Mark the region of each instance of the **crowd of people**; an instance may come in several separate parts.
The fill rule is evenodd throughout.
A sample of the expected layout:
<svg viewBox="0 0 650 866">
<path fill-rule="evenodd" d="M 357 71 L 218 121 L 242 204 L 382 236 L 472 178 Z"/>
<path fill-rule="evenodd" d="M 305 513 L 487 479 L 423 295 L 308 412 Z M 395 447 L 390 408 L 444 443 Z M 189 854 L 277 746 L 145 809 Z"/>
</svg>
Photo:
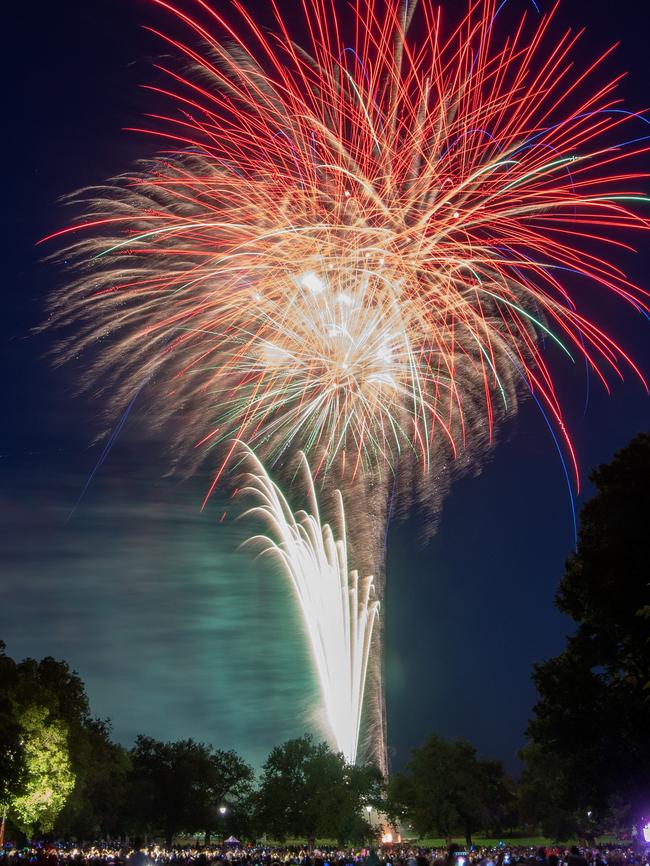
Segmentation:
<svg viewBox="0 0 650 866">
<path fill-rule="evenodd" d="M 400 844 L 369 848 L 349 849 L 252 846 L 230 845 L 163 848 L 157 845 L 96 845 L 73 846 L 47 844 L 40 846 L 19 848 L 7 846 L 0 854 L 0 866 L 650 866 L 650 849 L 619 845 L 602 846 L 537 848 L 531 847 L 513 847 L 500 844 L 494 847 L 478 847 L 465 850 L 456 845 L 445 848 L 423 848 Z"/>
</svg>

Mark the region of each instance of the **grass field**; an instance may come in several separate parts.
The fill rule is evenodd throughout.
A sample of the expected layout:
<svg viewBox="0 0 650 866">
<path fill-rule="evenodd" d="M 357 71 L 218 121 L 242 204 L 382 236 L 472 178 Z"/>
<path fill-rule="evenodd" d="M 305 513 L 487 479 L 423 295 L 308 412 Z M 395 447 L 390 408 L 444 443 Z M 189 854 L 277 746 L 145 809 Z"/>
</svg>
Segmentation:
<svg viewBox="0 0 650 866">
<path fill-rule="evenodd" d="M 500 842 L 509 847 L 567 847 L 579 843 L 578 838 L 560 842 L 547 837 L 519 835 L 515 834 L 489 838 L 480 836 L 473 837 L 473 844 L 475 848 L 489 847 L 494 849 Z M 401 845 L 426 848 L 447 848 L 446 839 L 440 837 L 436 838 L 432 837 L 420 839 L 416 837 L 403 837 Z M 257 844 L 263 844 L 272 847 L 306 847 L 307 843 L 305 839 L 287 839 L 282 842 L 268 838 L 262 843 L 259 839 Z M 337 848 L 336 840 L 327 839 L 317 839 L 314 847 L 331 848 Z M 175 840 L 177 844 L 199 844 L 203 841 L 201 837 L 179 837 Z M 617 840 L 611 835 L 597 837 L 596 842 L 604 845 L 613 843 Z M 456 836 L 451 840 L 462 848 L 466 847 L 464 837 Z M 365 846 L 350 846 L 354 847 L 367 847 Z"/>
<path fill-rule="evenodd" d="M 578 844 L 579 840 L 573 839 L 559 843 L 555 840 L 540 836 L 505 836 L 499 838 L 473 837 L 473 843 L 475 847 L 495 847 L 499 842 L 503 842 L 506 846 L 517 847 L 552 847 L 556 845 L 567 846 Z M 442 838 L 427 838 L 420 840 L 416 838 L 405 839 L 404 843 L 423 847 L 442 848 L 446 847 L 446 840 Z M 614 841 L 614 836 L 603 836 L 596 839 L 597 843 L 606 844 Z M 466 840 L 462 837 L 454 837 L 452 841 L 464 848 Z"/>
<path fill-rule="evenodd" d="M 542 836 L 527 836 L 505 835 L 498 838 L 488 838 L 479 836 L 473 837 L 473 843 L 475 848 L 488 847 L 495 847 L 501 842 L 510 847 L 552 847 L 557 846 L 566 847 L 579 843 L 579 839 L 572 839 L 561 842 Z M 447 844 L 445 838 L 431 838 L 403 837 L 402 845 L 426 848 L 446 848 Z M 337 847 L 336 841 L 320 839 L 316 841 L 316 847 Z M 300 847 L 306 844 L 304 839 L 286 840 L 283 844 L 290 847 L 296 846 Z M 615 842 L 614 836 L 603 836 L 597 838 L 595 842 L 603 844 Z M 455 837 L 451 840 L 462 848 L 466 847 L 464 837 Z M 281 844 L 267 839 L 267 845 L 279 845 Z"/>
</svg>

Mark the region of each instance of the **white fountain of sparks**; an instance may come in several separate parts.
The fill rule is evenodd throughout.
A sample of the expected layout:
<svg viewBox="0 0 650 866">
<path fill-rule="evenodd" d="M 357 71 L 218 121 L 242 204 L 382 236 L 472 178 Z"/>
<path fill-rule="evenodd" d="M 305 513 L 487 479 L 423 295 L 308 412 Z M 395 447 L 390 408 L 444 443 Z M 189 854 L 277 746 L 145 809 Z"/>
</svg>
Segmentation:
<svg viewBox="0 0 650 866">
<path fill-rule="evenodd" d="M 280 563 L 296 593 L 317 671 L 324 711 L 333 745 L 350 764 L 355 762 L 359 743 L 366 678 L 373 632 L 379 613 L 379 601 L 375 599 L 374 576 L 359 577 L 357 570 L 349 570 L 344 507 L 341 492 L 335 490 L 337 529 L 321 521 L 315 487 L 306 457 L 301 452 L 300 457 L 306 473 L 309 509 L 293 512 L 286 499 L 256 456 L 246 448 L 247 457 L 254 467 L 242 492 L 254 496 L 258 504 L 247 510 L 245 515 L 260 517 L 269 528 L 269 535 L 255 535 L 247 542 L 262 546 L 261 554 L 270 554 Z"/>
</svg>

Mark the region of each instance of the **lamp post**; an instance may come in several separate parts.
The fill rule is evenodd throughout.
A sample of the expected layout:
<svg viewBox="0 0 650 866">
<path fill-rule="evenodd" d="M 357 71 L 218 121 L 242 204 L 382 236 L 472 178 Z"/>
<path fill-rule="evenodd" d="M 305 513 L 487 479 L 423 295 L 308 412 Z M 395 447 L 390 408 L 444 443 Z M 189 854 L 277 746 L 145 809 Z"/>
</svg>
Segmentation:
<svg viewBox="0 0 650 866">
<path fill-rule="evenodd" d="M 6 821 L 6 815 L 7 809 L 6 804 L 3 804 L 2 811 L 2 816 L 0 824 L 0 849 L 4 848 L 4 841 Z"/>
<path fill-rule="evenodd" d="M 366 803 L 365 807 L 366 813 L 367 811 L 367 816 L 368 824 L 372 827 L 371 817 L 372 809 L 372 805 Z"/>
<path fill-rule="evenodd" d="M 225 842 L 225 817 L 227 810 L 227 806 L 223 805 L 219 807 L 219 812 L 221 817 L 222 831 L 222 844 L 226 843 Z"/>
</svg>

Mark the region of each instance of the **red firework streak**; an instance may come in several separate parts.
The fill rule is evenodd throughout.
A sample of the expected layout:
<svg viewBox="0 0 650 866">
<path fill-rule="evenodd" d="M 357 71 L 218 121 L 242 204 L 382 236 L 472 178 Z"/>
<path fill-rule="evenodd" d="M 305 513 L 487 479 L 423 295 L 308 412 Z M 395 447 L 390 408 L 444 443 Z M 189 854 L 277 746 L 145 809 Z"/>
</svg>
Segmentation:
<svg viewBox="0 0 650 866">
<path fill-rule="evenodd" d="M 390 471 L 409 453 L 427 470 L 443 455 L 457 455 L 491 432 L 499 418 L 513 412 L 522 389 L 530 391 L 559 435 L 578 479 L 576 460 L 554 384 L 555 357 L 582 358 L 607 390 L 612 373 L 622 379 L 627 368 L 646 382 L 631 358 L 590 314 L 603 290 L 646 315 L 648 294 L 631 282 L 613 259 L 629 250 L 630 229 L 648 230 L 639 157 L 648 151 L 648 119 L 621 106 L 617 84 L 602 72 L 611 49 L 581 68 L 574 58 L 579 34 L 557 31 L 556 6 L 547 14 L 526 13 L 505 36 L 495 22 L 503 4 L 473 1 L 460 24 L 448 28 L 440 7 L 428 2 L 356 0 L 349 9 L 331 0 L 305 0 L 298 24 L 271 1 L 274 28 L 263 27 L 244 4 L 152 0 L 174 19 L 171 36 L 154 30 L 181 62 L 158 67 L 168 83 L 150 89 L 170 110 L 150 115 L 145 130 L 167 142 L 160 159 L 81 195 L 86 218 L 52 237 L 73 232 L 65 257 L 75 262 L 75 274 L 53 301 L 55 319 L 78 322 L 74 340 L 63 352 L 76 353 L 105 337 L 95 372 L 116 382 L 115 399 L 126 405 L 143 379 L 155 389 L 158 416 L 182 415 L 184 438 L 224 448 L 212 490 L 227 463 L 234 438 L 248 443 L 273 463 L 300 449 L 312 455 L 318 472 L 351 478 Z"/>
</svg>

